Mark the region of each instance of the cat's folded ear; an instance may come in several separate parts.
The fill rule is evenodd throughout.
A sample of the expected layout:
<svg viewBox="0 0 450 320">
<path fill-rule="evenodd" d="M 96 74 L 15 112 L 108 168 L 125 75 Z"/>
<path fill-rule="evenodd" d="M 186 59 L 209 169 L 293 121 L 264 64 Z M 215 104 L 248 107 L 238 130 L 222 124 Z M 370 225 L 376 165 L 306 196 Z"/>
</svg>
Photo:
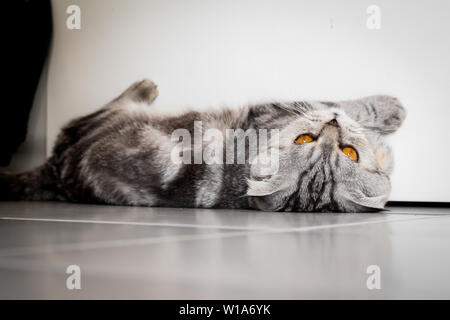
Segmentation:
<svg viewBox="0 0 450 320">
<path fill-rule="evenodd" d="M 266 196 L 286 188 L 290 183 L 279 170 L 280 155 L 278 149 L 271 148 L 271 150 L 261 149 L 259 154 L 252 162 L 250 170 L 250 178 L 246 180 L 248 185 L 247 196 Z"/>
<path fill-rule="evenodd" d="M 353 208 L 353 212 L 375 212 L 385 210 L 384 206 L 387 201 L 386 197 L 384 196 L 379 196 L 377 197 L 370 197 L 354 198 L 350 198 L 346 199 L 347 201 L 347 208 Z"/>
<path fill-rule="evenodd" d="M 388 175 L 392 174 L 393 164 L 393 158 L 391 149 L 382 139 L 378 139 L 375 149 L 374 154 L 375 154 L 375 158 L 379 167 L 382 171 Z"/>
<path fill-rule="evenodd" d="M 250 179 L 247 179 L 248 186 L 247 195 L 250 196 L 267 196 L 284 189 L 288 187 L 290 182 L 286 179 L 280 175 L 271 175 L 263 178 L 259 176 L 256 181 L 254 177 Z"/>
<path fill-rule="evenodd" d="M 386 203 L 388 199 L 388 194 L 375 196 L 370 196 L 364 195 L 361 191 L 353 190 L 351 192 L 347 192 L 337 191 L 340 193 L 341 201 L 345 202 L 345 206 L 349 212 L 373 212 L 383 210 Z"/>
<path fill-rule="evenodd" d="M 295 189 L 295 182 L 287 179 L 281 175 L 276 174 L 264 177 L 254 177 L 247 179 L 248 187 L 246 195 L 252 197 L 251 201 L 254 207 L 264 211 L 278 211 L 283 205 L 285 201 L 286 195 L 292 193 Z M 262 180 L 255 180 L 260 179 Z"/>
<path fill-rule="evenodd" d="M 286 195 L 293 191 L 290 185 L 286 181 L 282 181 L 281 177 L 277 178 L 259 181 L 248 179 L 248 185 L 247 196 L 251 196 L 252 207 L 258 208 L 259 210 L 266 211 L 277 211 L 281 209 L 285 203 Z"/>
</svg>

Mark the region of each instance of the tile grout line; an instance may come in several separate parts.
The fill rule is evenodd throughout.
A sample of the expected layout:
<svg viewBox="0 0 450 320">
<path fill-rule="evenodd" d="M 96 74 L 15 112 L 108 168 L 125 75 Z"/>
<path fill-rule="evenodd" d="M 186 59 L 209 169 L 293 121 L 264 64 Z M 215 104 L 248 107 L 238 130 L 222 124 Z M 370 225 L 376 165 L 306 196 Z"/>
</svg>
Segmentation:
<svg viewBox="0 0 450 320">
<path fill-rule="evenodd" d="M 172 223 L 144 222 L 122 221 L 91 220 L 81 219 L 64 219 L 42 218 L 32 218 L 10 217 L 0 217 L 0 220 L 23 221 L 46 222 L 73 223 L 97 224 L 116 225 L 146 226 L 155 227 L 175 227 L 188 228 L 211 229 L 236 230 L 244 230 L 249 231 L 253 230 L 257 231 L 262 230 L 272 230 L 277 228 L 252 228 L 237 226 L 204 225 L 188 224 Z"/>
<path fill-rule="evenodd" d="M 29 218 L 17 217 L 1 216 L 0 220 L 19 221 L 47 222 L 64 223 L 71 223 L 94 224 L 117 225 L 143 226 L 158 227 L 174 227 L 187 228 L 210 229 L 235 230 L 258 231 L 278 231 L 280 230 L 287 231 L 298 228 L 284 228 L 262 227 L 247 227 L 223 225 L 203 225 L 191 224 L 169 223 L 147 222 L 121 221 L 92 220 L 80 219 L 65 219 L 43 218 Z M 406 219 L 381 220 L 383 221 L 389 221 L 417 219 L 416 215 L 410 218 Z M 355 222 L 357 223 L 366 224 L 374 221 L 365 221 L 363 222 Z M 441 215 L 426 215 L 426 217 L 437 217 Z M 338 226 L 347 224 L 335 224 Z M 420 215 L 421 217 L 425 217 L 425 215 Z M 323 225 L 327 227 L 332 225 Z M 301 229 L 307 227 L 300 227 Z M 376 220 L 377 223 L 380 220 Z"/>
<path fill-rule="evenodd" d="M 317 230 L 324 229 L 329 229 L 340 228 L 365 225 L 372 224 L 386 223 L 401 222 L 432 219 L 442 218 L 444 216 L 426 215 L 422 215 L 418 217 L 417 216 L 409 218 L 401 218 L 389 220 L 385 219 L 386 220 L 365 221 L 359 222 L 355 222 L 336 224 L 323 225 L 307 227 L 293 228 L 284 229 L 285 232 L 293 232 L 312 231 L 308 228 L 312 228 Z"/>
<path fill-rule="evenodd" d="M 320 230 L 331 229 L 360 226 L 372 224 L 380 224 L 390 222 L 402 222 L 418 220 L 441 218 L 433 216 L 427 216 L 416 218 L 388 220 L 380 220 L 365 222 L 358 222 L 339 224 L 325 225 L 305 227 L 285 229 L 278 229 L 251 231 L 252 230 L 223 233 L 213 233 L 197 235 L 189 235 L 147 238 L 143 238 L 120 240 L 114 240 L 79 243 L 73 243 L 45 246 L 25 247 L 14 249 L 0 249 L 0 258 L 20 255 L 37 254 L 36 250 L 42 249 L 47 253 L 49 248 L 51 252 L 60 251 L 92 250 L 97 249 L 123 247 L 137 245 L 146 245 L 189 241 L 213 239 L 219 239 L 228 238 L 251 235 L 279 234 L 284 233 L 299 233 Z"/>
<path fill-rule="evenodd" d="M 162 237 L 146 238 L 139 238 L 120 240 L 113 240 L 78 243 L 59 244 L 55 245 L 32 247 L 26 247 L 15 249 L 5 249 L 7 250 L 0 249 L 0 262 L 3 257 L 32 254 L 37 254 L 36 250 L 43 249 L 47 252 L 49 248 L 51 252 L 60 251 L 68 251 L 87 250 L 122 247 L 137 245 L 147 245 L 163 243 L 181 242 L 188 241 L 221 238 L 251 234 L 251 232 L 245 231 L 235 231 L 237 232 L 221 233 L 215 233 L 195 235 L 166 236 Z"/>
<path fill-rule="evenodd" d="M 387 211 L 386 214 L 393 215 L 403 215 L 418 216 L 416 215 L 423 216 L 450 216 L 450 213 L 443 213 L 435 212 L 429 213 L 411 212 L 401 212 Z"/>
</svg>

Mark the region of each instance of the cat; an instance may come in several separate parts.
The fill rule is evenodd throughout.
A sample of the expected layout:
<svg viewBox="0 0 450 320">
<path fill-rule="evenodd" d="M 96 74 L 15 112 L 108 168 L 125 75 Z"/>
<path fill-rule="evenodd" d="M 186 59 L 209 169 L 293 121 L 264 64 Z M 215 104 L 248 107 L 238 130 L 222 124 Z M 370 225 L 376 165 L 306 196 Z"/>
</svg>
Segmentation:
<svg viewBox="0 0 450 320">
<path fill-rule="evenodd" d="M 0 173 L 0 199 L 4 201 L 33 200 L 48 201 L 52 200 L 115 205 L 251 209 L 270 211 L 316 212 L 366 212 L 383 210 L 390 193 L 390 175 L 393 163 L 391 150 L 384 141 L 385 136 L 394 132 L 400 127 L 407 113 L 397 98 L 384 95 L 371 96 L 360 99 L 336 102 L 314 101 L 278 102 L 246 106 L 236 109 L 224 109 L 213 111 L 188 111 L 178 115 L 167 116 L 157 113 L 152 114 L 152 103 L 158 95 L 158 88 L 150 79 L 134 82 L 126 91 L 96 112 L 73 120 L 62 129 L 50 156 L 44 165 L 28 172 L 18 174 Z M 194 142 L 173 135 L 178 129 L 192 137 L 201 123 L 200 139 L 207 128 L 223 134 L 227 129 L 270 131 L 266 144 L 258 149 L 253 159 L 249 158 L 248 147 L 244 152 L 246 160 L 242 163 L 215 162 L 209 163 L 194 161 L 199 152 Z M 267 161 L 256 161 L 269 151 L 277 155 L 277 165 L 268 169 Z M 224 145 L 213 145 L 215 151 L 225 149 Z M 237 137 L 225 135 L 227 142 Z M 205 140 L 200 140 L 200 148 L 205 146 Z M 212 155 L 220 161 L 222 155 Z"/>
</svg>

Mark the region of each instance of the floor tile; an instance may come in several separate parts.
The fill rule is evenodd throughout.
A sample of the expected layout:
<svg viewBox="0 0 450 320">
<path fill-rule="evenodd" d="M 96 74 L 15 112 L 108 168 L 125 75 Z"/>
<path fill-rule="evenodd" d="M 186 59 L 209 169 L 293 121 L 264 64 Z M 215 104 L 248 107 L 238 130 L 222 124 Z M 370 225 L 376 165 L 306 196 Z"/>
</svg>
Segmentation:
<svg viewBox="0 0 450 320">
<path fill-rule="evenodd" d="M 330 299 L 450 298 L 450 217 L 439 210 L 405 208 L 377 214 L 304 214 L 268 213 L 255 211 L 117 207 L 80 205 L 60 203 L 0 203 L 0 217 L 13 217 L 13 221 L 0 219 L 0 298 L 68 298 L 207 299 Z M 65 283 L 67 278 L 66 267 L 75 264 L 82 269 L 82 290 L 67 290 Z M 366 284 L 368 276 L 366 270 L 372 264 L 381 268 L 381 290 L 368 290 Z"/>
</svg>

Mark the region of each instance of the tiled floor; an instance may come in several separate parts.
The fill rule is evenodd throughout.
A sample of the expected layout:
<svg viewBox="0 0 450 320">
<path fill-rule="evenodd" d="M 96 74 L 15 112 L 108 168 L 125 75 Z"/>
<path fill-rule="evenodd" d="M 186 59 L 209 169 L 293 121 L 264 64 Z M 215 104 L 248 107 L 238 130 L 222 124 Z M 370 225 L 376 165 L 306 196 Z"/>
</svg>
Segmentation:
<svg viewBox="0 0 450 320">
<path fill-rule="evenodd" d="M 0 298 L 58 298 L 76 298 L 215 299 L 286 299 L 323 298 L 341 299 L 450 298 L 450 209 L 430 208 L 391 208 L 389 212 L 373 214 L 332 214 L 270 213 L 251 211 L 117 207 L 55 203 L 24 203 L 0 202 Z M 67 290 L 66 285 L 66 267 L 77 264 L 81 270 L 81 290 Z M 380 266 L 381 290 L 368 290 L 366 283 L 369 275 L 365 272 L 370 265 Z"/>
</svg>

